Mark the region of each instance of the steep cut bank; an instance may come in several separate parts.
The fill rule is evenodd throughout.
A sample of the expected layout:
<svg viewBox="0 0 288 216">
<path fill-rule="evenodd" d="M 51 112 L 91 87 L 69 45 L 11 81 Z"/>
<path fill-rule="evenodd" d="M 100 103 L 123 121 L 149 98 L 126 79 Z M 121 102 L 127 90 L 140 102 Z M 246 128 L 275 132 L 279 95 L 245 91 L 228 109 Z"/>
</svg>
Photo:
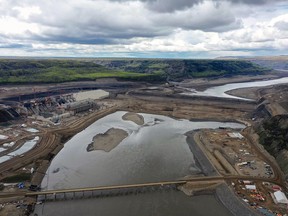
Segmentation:
<svg viewBox="0 0 288 216">
<path fill-rule="evenodd" d="M 265 148 L 269 153 L 275 157 L 277 162 L 284 173 L 287 180 L 288 176 L 288 115 L 278 115 L 266 119 L 263 122 L 257 129 L 259 136 L 259 140 L 260 142 Z"/>
</svg>

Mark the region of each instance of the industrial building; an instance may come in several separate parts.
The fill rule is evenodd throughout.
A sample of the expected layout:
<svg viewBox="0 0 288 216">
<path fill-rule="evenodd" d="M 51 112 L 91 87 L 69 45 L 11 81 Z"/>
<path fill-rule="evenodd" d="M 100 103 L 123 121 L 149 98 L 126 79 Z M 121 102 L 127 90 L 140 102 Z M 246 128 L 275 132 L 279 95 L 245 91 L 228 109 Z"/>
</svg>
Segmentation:
<svg viewBox="0 0 288 216">
<path fill-rule="evenodd" d="M 281 191 L 276 191 L 278 192 L 274 192 L 273 195 L 275 197 L 273 197 L 276 204 L 288 204 L 288 200 L 285 194 Z"/>
<path fill-rule="evenodd" d="M 91 99 L 87 99 L 85 100 L 84 100 L 76 102 L 70 103 L 66 105 L 66 109 L 74 113 L 75 114 L 82 112 L 88 111 L 88 110 L 96 107 L 96 103 L 92 100 Z"/>
<path fill-rule="evenodd" d="M 248 190 L 256 190 L 256 185 L 245 185 L 245 188 Z"/>
</svg>

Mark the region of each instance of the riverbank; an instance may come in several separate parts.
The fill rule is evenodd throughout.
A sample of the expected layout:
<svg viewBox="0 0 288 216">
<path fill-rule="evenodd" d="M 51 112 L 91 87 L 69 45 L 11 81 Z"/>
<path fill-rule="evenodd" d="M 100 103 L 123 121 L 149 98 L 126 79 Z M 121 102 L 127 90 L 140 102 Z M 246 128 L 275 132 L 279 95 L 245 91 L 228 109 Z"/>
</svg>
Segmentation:
<svg viewBox="0 0 288 216">
<path fill-rule="evenodd" d="M 258 100 L 260 96 L 259 97 L 258 91 L 260 88 L 263 89 L 263 87 L 251 87 L 249 88 L 245 88 L 235 89 L 225 92 L 226 94 L 239 97 L 242 97 L 254 100 Z"/>
<path fill-rule="evenodd" d="M 195 140 L 194 137 L 195 131 L 191 131 L 184 134 L 187 136 L 186 140 L 189 147 L 195 158 L 195 159 L 197 166 L 201 168 L 202 173 L 206 176 L 219 176 L 219 174 L 217 171 L 208 159 L 204 153 L 201 149 L 199 145 Z"/>
<path fill-rule="evenodd" d="M 274 89 L 275 87 L 275 85 L 271 85 L 269 86 L 261 87 L 257 87 L 243 88 L 231 90 L 226 92 L 227 94 L 239 97 L 243 97 L 255 100 L 259 99 L 266 94 L 261 93 L 266 91 L 264 90 Z M 283 89 L 283 91 L 284 93 L 286 86 L 287 88 L 287 84 L 277 84 L 277 88 L 279 89 Z"/>
<path fill-rule="evenodd" d="M 254 210 L 250 208 L 246 205 L 237 197 L 236 196 L 226 184 L 224 183 L 216 188 L 216 196 L 219 200 L 226 208 L 230 210 L 233 215 L 238 216 L 253 216 L 258 215 Z"/>
</svg>

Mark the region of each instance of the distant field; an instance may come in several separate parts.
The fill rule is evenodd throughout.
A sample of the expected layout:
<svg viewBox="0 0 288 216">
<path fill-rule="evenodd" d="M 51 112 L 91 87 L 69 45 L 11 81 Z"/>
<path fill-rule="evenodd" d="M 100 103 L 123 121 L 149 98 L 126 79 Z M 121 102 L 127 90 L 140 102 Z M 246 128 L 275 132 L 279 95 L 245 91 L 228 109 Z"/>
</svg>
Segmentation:
<svg viewBox="0 0 288 216">
<path fill-rule="evenodd" d="M 94 80 L 98 78 L 115 78 L 138 79 L 151 77 L 151 74 L 142 74 L 117 70 L 113 70 L 100 65 L 94 63 L 90 61 L 66 60 L 0 60 L 0 83 L 43 83 L 75 81 Z"/>
<path fill-rule="evenodd" d="M 130 80 L 152 81 L 181 80 L 188 78 L 208 77 L 231 76 L 242 74 L 262 74 L 268 70 L 250 62 L 234 60 L 181 60 L 149 59 L 77 59 L 73 60 L 51 59 L 44 60 L 18 59 L 0 59 L 0 83 L 4 84 L 9 83 L 19 84 L 24 83 L 55 83 L 60 82 L 94 80 L 98 78 L 114 78 Z"/>
</svg>

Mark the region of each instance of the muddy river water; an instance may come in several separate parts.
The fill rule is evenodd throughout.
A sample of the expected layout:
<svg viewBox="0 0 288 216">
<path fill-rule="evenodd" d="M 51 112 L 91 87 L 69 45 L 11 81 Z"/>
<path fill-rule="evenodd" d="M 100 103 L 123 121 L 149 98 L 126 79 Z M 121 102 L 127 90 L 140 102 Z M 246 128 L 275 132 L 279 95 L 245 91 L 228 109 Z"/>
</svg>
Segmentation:
<svg viewBox="0 0 288 216">
<path fill-rule="evenodd" d="M 186 132 L 203 128 L 216 128 L 220 127 L 243 128 L 244 125 L 236 123 L 204 122 L 193 122 L 186 120 L 177 120 L 164 116 L 148 114 L 141 114 L 144 118 L 144 125 L 138 125 L 131 121 L 125 121 L 121 118 L 126 112 L 119 111 L 97 121 L 68 141 L 62 150 L 53 160 L 41 185 L 42 190 L 116 185 L 155 182 L 181 179 L 182 177 L 201 173 L 201 169 L 197 164 L 193 155 L 186 141 Z M 205 195 L 190 197 L 179 191 L 171 190 L 167 191 L 153 191 L 149 193 L 117 197 L 112 197 L 93 199 L 68 201 L 48 202 L 36 206 L 35 212 L 39 215 L 102 215 L 123 215 L 128 216 L 143 215 L 195 215 L 232 215 L 214 195 Z M 112 128 L 124 129 L 129 135 L 121 143 L 109 152 L 100 150 L 92 151 L 87 151 L 87 147 L 96 134 L 103 133 Z"/>
</svg>

